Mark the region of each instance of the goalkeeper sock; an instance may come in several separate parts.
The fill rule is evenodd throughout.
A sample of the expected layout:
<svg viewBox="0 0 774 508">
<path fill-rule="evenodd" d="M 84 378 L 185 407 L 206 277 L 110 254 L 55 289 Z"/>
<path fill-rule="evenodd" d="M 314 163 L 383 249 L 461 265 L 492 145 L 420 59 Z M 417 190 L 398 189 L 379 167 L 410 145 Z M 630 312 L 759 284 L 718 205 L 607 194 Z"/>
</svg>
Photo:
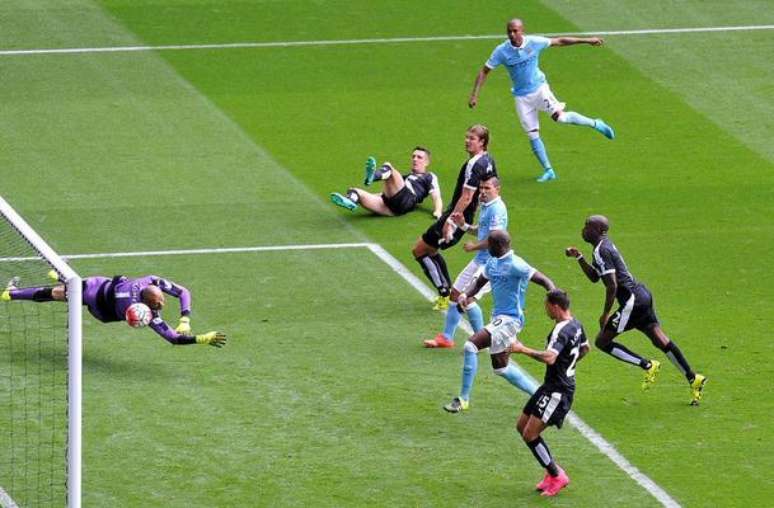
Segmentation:
<svg viewBox="0 0 774 508">
<path fill-rule="evenodd" d="M 572 124 L 591 127 L 594 127 L 595 121 L 587 117 L 576 112 L 569 111 L 571 112 L 566 112 L 560 115 L 557 119 L 558 123 Z"/>
<path fill-rule="evenodd" d="M 541 138 L 537 137 L 529 141 L 531 145 L 533 153 L 540 163 L 544 170 L 547 170 L 552 168 L 551 164 L 548 158 L 545 146 Z"/>
<path fill-rule="evenodd" d="M 499 369 L 495 369 L 495 373 L 505 379 L 510 383 L 530 395 L 535 392 L 537 387 L 526 375 L 526 374 L 513 364 L 509 363 L 507 367 Z"/>
<path fill-rule="evenodd" d="M 452 304 L 448 308 L 445 321 L 445 326 L 443 334 L 446 338 L 453 341 L 454 339 L 455 332 L 463 316 L 460 313 L 456 304 Z"/>
<path fill-rule="evenodd" d="M 9 291 L 12 300 L 31 300 L 37 302 L 46 302 L 53 301 L 52 290 L 54 288 L 48 287 L 39 287 L 35 288 L 31 288 L 13 289 Z"/>
<path fill-rule="evenodd" d="M 484 327 L 483 320 L 483 315 L 480 307 L 477 303 L 468 307 L 467 310 L 468 318 L 474 333 L 479 331 Z"/>
<path fill-rule="evenodd" d="M 464 400 L 469 400 L 474 380 L 478 366 L 478 349 L 471 341 L 466 341 L 464 348 L 464 357 L 462 377 L 462 385 L 460 394 L 460 398 Z"/>
</svg>

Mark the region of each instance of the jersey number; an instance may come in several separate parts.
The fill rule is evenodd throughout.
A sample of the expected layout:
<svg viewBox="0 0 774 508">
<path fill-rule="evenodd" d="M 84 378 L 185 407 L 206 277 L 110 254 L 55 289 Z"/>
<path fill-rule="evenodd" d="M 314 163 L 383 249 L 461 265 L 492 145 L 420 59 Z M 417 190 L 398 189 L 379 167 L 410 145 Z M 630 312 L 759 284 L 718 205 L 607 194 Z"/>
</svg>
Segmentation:
<svg viewBox="0 0 774 508">
<path fill-rule="evenodd" d="M 572 362 L 567 369 L 566 374 L 567 377 L 573 377 L 575 374 L 576 365 L 579 357 L 579 346 L 575 346 L 570 352 L 573 358 Z"/>
</svg>

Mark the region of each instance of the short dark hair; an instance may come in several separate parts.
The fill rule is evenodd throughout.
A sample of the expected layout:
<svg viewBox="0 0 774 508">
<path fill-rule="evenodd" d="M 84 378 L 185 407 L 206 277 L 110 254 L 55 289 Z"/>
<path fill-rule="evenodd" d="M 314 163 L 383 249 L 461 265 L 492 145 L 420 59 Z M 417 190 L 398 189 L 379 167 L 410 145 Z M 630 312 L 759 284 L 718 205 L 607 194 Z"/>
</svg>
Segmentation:
<svg viewBox="0 0 774 508">
<path fill-rule="evenodd" d="M 570 299 L 568 295 L 563 289 L 556 288 L 546 293 L 546 299 L 548 303 L 560 306 L 564 310 L 568 310 L 570 306 Z"/>
<path fill-rule="evenodd" d="M 427 154 L 428 160 L 431 156 L 431 151 L 423 146 L 418 145 L 413 148 L 412 152 L 418 150 L 425 152 Z"/>
</svg>

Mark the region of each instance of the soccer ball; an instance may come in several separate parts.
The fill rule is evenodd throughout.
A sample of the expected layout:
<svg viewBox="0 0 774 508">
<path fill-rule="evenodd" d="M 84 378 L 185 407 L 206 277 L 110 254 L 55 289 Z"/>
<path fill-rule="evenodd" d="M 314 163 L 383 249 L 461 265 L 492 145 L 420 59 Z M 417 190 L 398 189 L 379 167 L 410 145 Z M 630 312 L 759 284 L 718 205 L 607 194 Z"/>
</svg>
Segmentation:
<svg viewBox="0 0 774 508">
<path fill-rule="evenodd" d="M 128 307 L 125 313 L 125 319 L 129 326 L 135 328 L 140 328 L 148 325 L 152 318 L 152 313 L 150 308 L 146 305 L 142 303 L 134 303 Z"/>
</svg>

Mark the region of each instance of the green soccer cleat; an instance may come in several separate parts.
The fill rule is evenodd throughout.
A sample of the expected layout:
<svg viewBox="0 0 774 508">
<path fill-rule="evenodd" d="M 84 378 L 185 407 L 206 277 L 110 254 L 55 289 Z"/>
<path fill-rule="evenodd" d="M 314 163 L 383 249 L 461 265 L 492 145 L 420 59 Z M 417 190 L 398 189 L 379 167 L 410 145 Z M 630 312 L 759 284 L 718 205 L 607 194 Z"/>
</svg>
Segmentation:
<svg viewBox="0 0 774 508">
<path fill-rule="evenodd" d="M 707 381 L 706 377 L 700 374 L 696 374 L 693 381 L 690 384 L 692 399 L 689 405 L 698 406 L 703 396 L 703 390 L 705 385 Z"/>
<path fill-rule="evenodd" d="M 659 371 L 661 363 L 656 360 L 651 360 L 651 367 L 646 370 L 644 379 L 641 386 L 643 390 L 649 390 L 652 385 L 656 382 L 656 378 Z"/>
<path fill-rule="evenodd" d="M 602 134 L 607 138 L 611 140 L 615 138 L 615 133 L 612 127 L 607 124 L 601 119 L 595 119 L 593 128 Z"/>
<path fill-rule="evenodd" d="M 7 289 L 0 293 L 0 301 L 6 302 L 11 301 L 10 291 Z"/>
<path fill-rule="evenodd" d="M 460 397 L 456 397 L 449 403 L 444 406 L 444 410 L 450 413 L 458 413 L 469 409 L 469 401 L 461 399 Z"/>
<path fill-rule="evenodd" d="M 373 156 L 369 156 L 366 161 L 365 166 L 365 174 L 364 185 L 369 186 L 373 183 L 374 179 L 377 162 Z"/>
<path fill-rule="evenodd" d="M 338 206 L 345 208 L 351 211 L 353 211 L 359 206 L 347 197 L 339 193 L 331 193 L 330 198 L 332 202 Z"/>
<path fill-rule="evenodd" d="M 542 176 L 535 180 L 539 183 L 544 183 L 553 180 L 555 180 L 557 177 L 553 169 L 549 168 L 550 169 L 545 170 Z"/>
</svg>

